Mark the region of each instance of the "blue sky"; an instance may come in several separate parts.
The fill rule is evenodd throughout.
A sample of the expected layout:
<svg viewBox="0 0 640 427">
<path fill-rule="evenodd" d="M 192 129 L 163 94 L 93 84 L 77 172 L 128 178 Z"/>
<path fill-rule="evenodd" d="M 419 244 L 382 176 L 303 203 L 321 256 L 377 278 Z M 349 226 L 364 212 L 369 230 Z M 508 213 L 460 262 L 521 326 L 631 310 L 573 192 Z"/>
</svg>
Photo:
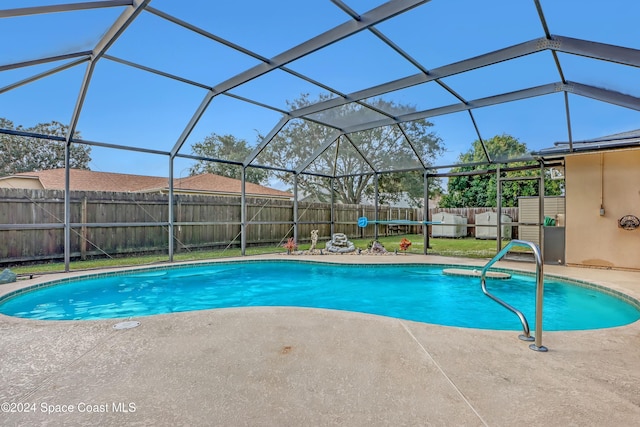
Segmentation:
<svg viewBox="0 0 640 427">
<path fill-rule="evenodd" d="M 87 140 L 170 151 L 207 92 L 202 89 L 101 59 L 96 67 L 77 128 Z M 434 0 L 375 27 L 428 69 L 545 36 L 532 0 Z M 235 1 L 231 2 L 153 0 L 150 5 L 269 59 L 351 18 L 328 0 Z M 260 61 L 179 27 L 145 11 L 111 48 L 107 54 L 213 86 L 259 63 Z M 101 9 L 0 19 L 0 38 L 11 41 L 0 46 L 0 66 L 45 56 L 91 49 L 121 12 L 122 8 Z M 290 68 L 346 94 L 419 72 L 370 32 L 365 31 L 289 64 Z M 639 2 L 632 0 L 595 1 L 541 0 L 550 33 L 640 49 Z M 474 116 L 483 139 L 505 133 L 515 136 L 534 150 L 550 146 L 556 141 L 567 139 L 564 99 L 562 93 L 474 110 Z M 53 120 L 69 123 L 86 66 L 80 65 L 0 95 L 0 115 L 26 127 Z M 446 84 L 467 99 L 471 100 L 560 80 L 551 53 L 547 51 L 444 79 Z M 280 118 L 281 114 L 224 96 L 216 96 L 185 144 L 183 152 L 210 133 L 231 134 L 256 144 L 258 133 L 267 134 Z M 579 140 L 640 128 L 640 113 L 570 94 L 573 138 Z M 566 54 L 558 55 L 567 79 L 640 97 L 640 70 Z M 232 90 L 233 94 L 285 109 L 286 102 L 308 92 L 313 98 L 327 91 L 278 69 Z M 168 162 L 166 157 L 94 147 L 92 170 L 167 176 Z M 435 132 L 444 140 L 447 151 L 436 164 L 451 164 L 478 137 L 466 112 L 430 118 Z M 384 99 L 413 106 L 420 110 L 457 102 L 453 96 L 436 84 L 428 84 L 380 96 Z M 0 71 L 0 88 L 65 63 L 66 61 Z M 48 0 L 3 0 L 0 9 L 66 3 Z M 359 15 L 384 3 L 377 0 L 344 0 Z M 191 162 L 183 160 L 176 162 L 176 174 L 184 176 Z"/>
</svg>

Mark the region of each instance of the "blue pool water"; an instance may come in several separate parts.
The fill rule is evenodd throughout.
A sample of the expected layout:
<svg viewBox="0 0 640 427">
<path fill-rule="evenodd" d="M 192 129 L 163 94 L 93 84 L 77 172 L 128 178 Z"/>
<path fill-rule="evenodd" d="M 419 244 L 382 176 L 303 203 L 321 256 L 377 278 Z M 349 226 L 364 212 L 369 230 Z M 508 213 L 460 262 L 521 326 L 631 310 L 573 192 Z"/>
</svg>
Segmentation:
<svg viewBox="0 0 640 427">
<path fill-rule="evenodd" d="M 13 297 L 0 304 L 0 313 L 25 318 L 54 320 L 125 318 L 167 313 L 229 307 L 268 306 L 290 306 L 324 308 L 369 313 L 429 323 L 453 326 L 505 330 L 520 330 L 521 326 L 516 316 L 485 296 L 481 291 L 479 279 L 442 275 L 442 266 L 411 265 L 367 266 L 326 264 L 289 261 L 218 263 L 201 266 L 161 269 L 76 281 L 43 288 Z M 622 300 L 600 291 L 557 281 L 545 280 L 543 330 L 575 330 L 604 328 L 624 325 L 640 319 L 640 310 Z M 524 312 L 532 329 L 535 324 L 535 277 L 514 274 L 511 279 L 489 279 L 487 287 L 492 293 Z"/>
</svg>

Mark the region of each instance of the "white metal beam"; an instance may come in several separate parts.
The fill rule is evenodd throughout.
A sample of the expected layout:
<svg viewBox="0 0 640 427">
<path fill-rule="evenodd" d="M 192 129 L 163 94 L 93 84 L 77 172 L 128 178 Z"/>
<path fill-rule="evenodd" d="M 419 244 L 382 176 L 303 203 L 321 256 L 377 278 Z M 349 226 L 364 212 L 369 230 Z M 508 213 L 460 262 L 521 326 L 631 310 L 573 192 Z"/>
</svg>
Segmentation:
<svg viewBox="0 0 640 427">
<path fill-rule="evenodd" d="M 406 122 L 464 111 L 468 111 L 478 108 L 489 106 L 560 92 L 568 92 L 631 109 L 640 111 L 640 98 L 618 92 L 574 82 L 563 83 L 559 82 L 534 87 L 475 100 L 465 103 L 459 103 L 411 113 L 399 116 L 395 119 L 389 118 L 356 125 L 342 129 L 344 133 L 351 133 L 394 124 L 398 122 Z"/>
<path fill-rule="evenodd" d="M 268 63 L 260 64 L 241 73 L 215 86 L 214 90 L 218 93 L 225 92 L 277 68 L 284 66 L 307 55 L 330 45 L 404 12 L 428 2 L 430 0 L 392 0 L 362 15 L 360 21 L 351 20 L 335 27 L 292 48 L 270 59 Z"/>
<path fill-rule="evenodd" d="M 409 113 L 399 116 L 395 119 L 383 119 L 366 123 L 363 123 L 349 127 L 343 129 L 344 133 L 349 133 L 362 131 L 383 126 L 387 126 L 395 124 L 399 122 L 405 122 L 469 110 L 532 97 L 544 95 L 557 92 L 562 90 L 562 83 L 544 85 L 494 96 L 479 99 L 466 103 L 458 103 L 432 109 Z"/>
<path fill-rule="evenodd" d="M 301 117 L 328 109 L 391 92 L 469 71 L 545 50 L 548 46 L 546 39 L 540 38 L 502 49 L 465 60 L 430 70 L 428 74 L 420 73 L 349 94 L 344 98 L 335 98 L 291 111 L 292 117 Z"/>
<path fill-rule="evenodd" d="M 554 35 L 550 42 L 550 48 L 556 51 L 583 56 L 587 57 L 634 67 L 640 67 L 640 50 L 636 49 L 596 42 Z"/>
<path fill-rule="evenodd" d="M 171 157 L 173 158 L 179 151 L 182 147 L 188 137 L 197 123 L 200 119 L 206 110 L 208 106 L 215 96 L 214 91 L 208 91 L 198 108 L 181 134 L 178 139 L 171 151 Z"/>
<path fill-rule="evenodd" d="M 343 98 L 335 98 L 298 109 L 290 112 L 293 117 L 301 117 L 352 102 L 377 96 L 390 92 L 476 69 L 546 50 L 551 50 L 603 60 L 636 67 L 640 67 L 640 50 L 578 39 L 553 35 L 553 39 L 540 38 L 478 56 L 430 70 L 428 74 L 420 73 L 349 94 Z"/>
<path fill-rule="evenodd" d="M 0 10 L 0 18 L 5 18 L 23 16 L 40 14 L 44 14 L 82 10 L 101 8 L 124 6 L 132 6 L 135 2 L 132 0 L 107 0 L 103 1 L 92 1 L 88 2 L 64 4 L 32 7 L 19 8 Z"/>
<path fill-rule="evenodd" d="M 4 93 L 22 86 L 46 77 L 57 73 L 73 67 L 83 63 L 89 60 L 89 57 L 87 56 L 51 69 L 8 85 L 4 87 L 0 88 L 0 94 Z"/>
<path fill-rule="evenodd" d="M 342 134 L 337 130 L 332 132 L 318 148 L 314 152 L 310 157 L 295 168 L 295 173 L 298 174 L 302 173 L 310 164 L 335 142 L 337 138 Z"/>
<path fill-rule="evenodd" d="M 245 159 L 243 162 L 243 166 L 246 168 L 262 151 L 271 141 L 276 135 L 288 122 L 290 118 L 286 117 L 281 118 L 280 120 L 264 138 L 260 143 Z"/>
<path fill-rule="evenodd" d="M 574 82 L 567 82 L 567 84 L 563 86 L 563 90 L 566 92 L 587 97 L 611 104 L 638 111 L 640 111 L 640 98 L 630 95 L 610 90 L 592 86 Z"/>
<path fill-rule="evenodd" d="M 269 72 L 282 67 L 309 54 L 366 29 L 371 26 L 378 24 L 388 19 L 425 3 L 430 0 L 394 0 L 386 3 L 364 14 L 360 21 L 349 21 L 333 28 L 290 49 L 274 57 L 263 63 L 253 67 L 213 87 L 213 91 L 216 95 L 224 93 L 234 88 Z M 181 135 L 189 135 L 203 112 L 199 108 Z M 186 139 L 181 136 L 173 147 L 172 156 L 180 150 Z"/>
<path fill-rule="evenodd" d="M 84 76 L 79 94 L 70 122 L 67 137 L 67 145 L 72 138 L 76 128 L 93 73 L 97 62 L 109 48 L 121 35 L 142 11 L 151 0 L 134 0 L 133 4 L 120 14 L 118 18 L 101 39 L 92 51 L 91 59 Z"/>
<path fill-rule="evenodd" d="M 349 136 L 345 134 L 343 136 L 350 144 L 362 159 L 370 168 L 373 173 L 377 173 L 379 172 L 366 156 L 365 156 L 359 148 Z M 336 153 L 336 157 L 334 167 L 333 174 L 335 177 L 337 166 L 337 162 L 338 158 L 337 157 L 339 153 L 337 151 Z"/>
<path fill-rule="evenodd" d="M 52 56 L 40 58 L 32 60 L 24 61 L 2 65 L 0 65 L 0 72 L 15 69 L 38 65 L 57 61 L 61 61 L 74 58 L 83 57 L 86 59 L 89 59 L 93 51 L 81 51 L 71 53 Z"/>
</svg>

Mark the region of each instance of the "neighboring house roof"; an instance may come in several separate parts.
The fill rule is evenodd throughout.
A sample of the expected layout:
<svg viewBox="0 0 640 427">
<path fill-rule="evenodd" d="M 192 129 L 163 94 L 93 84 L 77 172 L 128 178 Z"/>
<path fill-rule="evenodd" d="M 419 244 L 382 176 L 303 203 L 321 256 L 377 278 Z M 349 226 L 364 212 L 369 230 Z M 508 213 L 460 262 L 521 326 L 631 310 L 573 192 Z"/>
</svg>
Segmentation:
<svg viewBox="0 0 640 427">
<path fill-rule="evenodd" d="M 97 172 L 88 170 L 70 169 L 70 190 L 75 191 L 106 191 L 129 192 L 136 192 L 142 189 L 152 187 L 158 188 L 167 186 L 168 182 L 167 178 L 102 172 Z M 65 169 L 52 169 L 48 170 L 18 173 L 7 178 L 23 177 L 28 178 L 39 179 L 43 189 L 58 190 L 65 189 Z"/>
<path fill-rule="evenodd" d="M 547 156 L 577 152 L 584 153 L 584 152 L 608 150 L 621 148 L 640 147 L 640 129 L 591 139 L 578 141 L 573 141 L 571 145 L 567 142 L 556 142 L 553 147 L 546 148 L 534 153 L 534 155 Z"/>
<path fill-rule="evenodd" d="M 70 169 L 70 191 L 96 191 L 137 192 L 168 191 L 168 178 L 160 177 L 92 171 L 88 170 Z M 203 193 L 221 195 L 239 195 L 241 191 L 241 181 L 239 180 L 208 173 L 187 177 L 174 180 L 174 191 L 181 192 Z M 65 169 L 52 169 L 43 171 L 25 172 L 1 178 L 0 179 L 12 179 L 15 183 L 15 178 L 38 179 L 43 189 L 50 189 L 61 190 L 65 188 Z M 253 196 L 283 198 L 289 199 L 293 197 L 291 193 L 247 182 L 245 186 L 246 195 Z"/>
<path fill-rule="evenodd" d="M 214 189 L 218 193 L 232 194 L 236 195 L 241 193 L 241 181 L 236 179 L 231 178 L 209 173 L 197 175 L 174 180 L 174 191 L 180 190 L 184 190 L 208 192 Z M 283 191 L 259 185 L 254 183 L 245 182 L 245 190 L 247 195 L 258 195 L 285 198 L 292 198 L 293 194 Z"/>
</svg>

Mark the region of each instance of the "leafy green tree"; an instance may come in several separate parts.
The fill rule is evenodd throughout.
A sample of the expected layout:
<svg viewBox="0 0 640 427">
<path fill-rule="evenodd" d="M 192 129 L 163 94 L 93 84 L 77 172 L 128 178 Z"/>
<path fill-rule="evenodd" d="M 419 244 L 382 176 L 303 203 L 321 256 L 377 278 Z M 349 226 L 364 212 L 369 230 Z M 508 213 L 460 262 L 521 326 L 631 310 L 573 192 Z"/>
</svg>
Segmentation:
<svg viewBox="0 0 640 427">
<path fill-rule="evenodd" d="M 495 173 L 482 175 L 458 176 L 449 178 L 448 185 L 448 192 L 441 199 L 440 206 L 448 208 L 469 207 L 495 207 L 497 203 L 497 182 Z M 526 144 L 511 136 L 503 134 L 485 141 L 485 146 L 494 160 L 505 161 L 510 158 L 524 157 L 529 153 Z M 502 206 L 509 207 L 517 206 L 519 197 L 538 195 L 538 182 L 534 180 L 527 180 L 523 181 L 504 181 L 502 187 Z M 480 141 L 476 139 L 471 149 L 459 156 L 459 163 L 470 163 L 487 161 Z M 546 171 L 545 176 L 545 195 L 562 195 L 564 182 L 550 179 L 550 172 Z M 468 172 L 476 170 L 496 169 L 496 165 L 484 165 L 480 166 L 463 166 L 451 169 L 451 172 Z M 532 170 L 506 172 L 505 177 L 519 177 L 536 176 L 540 173 L 538 169 Z M 530 165 L 537 163 L 515 162 L 509 163 L 509 167 L 514 167 Z"/>
<path fill-rule="evenodd" d="M 237 138 L 231 135 L 219 135 L 213 132 L 202 141 L 192 145 L 192 153 L 200 156 L 219 159 L 242 162 L 251 151 L 246 140 Z M 195 165 L 190 168 L 190 174 L 195 175 L 203 173 L 210 173 L 237 179 L 241 179 L 242 175 L 242 167 L 232 164 L 200 160 Z M 253 183 L 260 184 L 266 183 L 268 179 L 268 171 L 257 168 L 247 168 L 246 173 L 246 180 Z"/>
<path fill-rule="evenodd" d="M 424 182 L 423 173 L 419 171 L 410 171 L 406 172 L 386 173 L 379 176 L 379 202 L 382 204 L 392 204 L 399 201 L 404 195 L 404 200 L 412 207 L 422 207 L 424 200 Z M 430 199 L 443 193 L 440 179 L 434 178 L 429 178 L 428 185 Z M 374 189 L 372 185 L 365 190 L 366 197 L 372 198 Z"/>
<path fill-rule="evenodd" d="M 22 172 L 37 171 L 58 168 L 64 168 L 65 162 L 65 143 L 61 141 L 5 134 L 0 134 L 0 177 Z M 65 137 L 69 127 L 56 121 L 38 124 L 30 128 L 25 128 L 20 125 L 16 127 L 13 122 L 4 118 L 0 118 L 0 128 L 54 136 Z M 70 149 L 70 167 L 78 169 L 89 169 L 91 147 L 72 143 Z M 80 133 L 76 132 L 73 138 L 80 138 Z"/>
<path fill-rule="evenodd" d="M 374 177 L 371 173 L 372 167 L 381 171 L 418 166 L 416 151 L 427 166 L 443 150 L 441 138 L 429 130 L 434 125 L 426 120 L 418 120 L 400 125 L 415 147 L 415 152 L 406 141 L 403 132 L 396 126 L 380 127 L 343 136 L 309 165 L 304 171 L 313 174 L 336 175 L 332 189 L 330 179 L 304 174 L 298 175 L 298 187 L 302 193 L 321 201 L 329 201 L 333 190 L 338 202 L 357 204 L 362 202 L 365 197 L 372 197 L 374 190 Z M 259 162 L 285 169 L 294 169 L 312 156 L 318 147 L 328 139 L 334 130 L 318 123 L 305 120 L 294 120 L 289 122 L 267 146 L 259 156 Z M 384 202 L 396 201 L 404 192 L 417 201 L 423 197 L 422 172 L 379 175 L 379 194 Z M 351 103 L 340 107 L 317 113 L 312 117 L 320 122 L 350 124 L 354 120 L 369 121 L 375 113 L 359 104 Z M 400 114 L 415 111 L 413 107 L 380 100 L 370 103 L 373 107 L 396 114 Z M 308 94 L 287 103 L 290 109 L 295 110 L 311 104 Z M 273 172 L 282 181 L 292 186 L 294 178 L 291 173 Z M 318 101 L 328 99 L 322 95 Z M 344 176 L 358 173 L 362 175 Z"/>
</svg>

